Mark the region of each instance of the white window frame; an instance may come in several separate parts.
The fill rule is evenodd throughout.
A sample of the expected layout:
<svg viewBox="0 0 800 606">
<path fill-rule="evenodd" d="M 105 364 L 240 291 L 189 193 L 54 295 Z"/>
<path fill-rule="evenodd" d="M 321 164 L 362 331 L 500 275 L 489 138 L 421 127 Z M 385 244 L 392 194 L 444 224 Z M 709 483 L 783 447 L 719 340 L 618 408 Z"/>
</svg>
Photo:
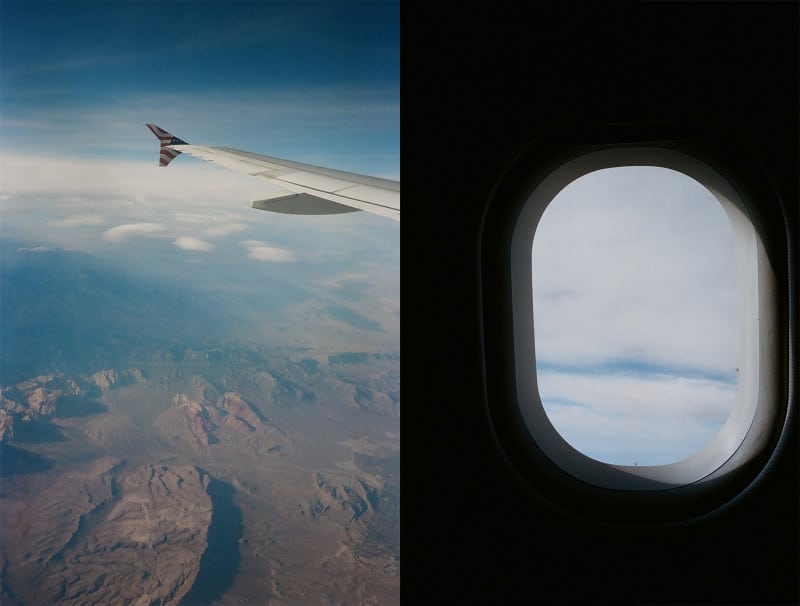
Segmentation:
<svg viewBox="0 0 800 606">
<path fill-rule="evenodd" d="M 782 394 L 778 378 L 782 376 L 780 352 L 777 279 L 748 208 L 747 201 L 726 178 L 703 161 L 681 152 L 665 148 L 636 146 L 606 149 L 582 154 L 564 163 L 539 182 L 525 202 L 514 226 L 511 244 L 511 268 L 513 339 L 517 404 L 529 434 L 546 457 L 574 478 L 601 488 L 640 491 L 666 490 L 690 484 L 700 484 L 725 476 L 749 462 L 766 447 L 781 412 Z M 738 308 L 739 376 L 736 401 L 728 419 L 718 435 L 699 452 L 685 460 L 658 466 L 630 466 L 607 464 L 588 457 L 567 443 L 553 427 L 541 402 L 537 381 L 533 313 L 532 244 L 538 224 L 546 208 L 563 188 L 582 176 L 597 170 L 626 166 L 654 166 L 675 170 L 696 180 L 711 192 L 729 217 L 735 240 Z"/>
</svg>

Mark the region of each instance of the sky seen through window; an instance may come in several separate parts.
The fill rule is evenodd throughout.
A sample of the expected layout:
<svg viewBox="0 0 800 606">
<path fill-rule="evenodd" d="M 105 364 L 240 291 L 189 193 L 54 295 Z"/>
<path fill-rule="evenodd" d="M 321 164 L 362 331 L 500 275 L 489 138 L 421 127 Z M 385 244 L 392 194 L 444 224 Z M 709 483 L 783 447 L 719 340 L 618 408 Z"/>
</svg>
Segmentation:
<svg viewBox="0 0 800 606">
<path fill-rule="evenodd" d="M 701 450 L 721 429 L 733 407 L 737 388 L 738 333 L 734 237 L 723 207 L 704 186 L 682 173 L 661 167 L 633 166 L 598 170 L 578 178 L 562 190 L 546 209 L 536 230 L 532 249 L 535 340 L 538 388 L 545 410 L 555 429 L 574 447 L 596 460 L 621 465 L 659 465 L 680 461 Z"/>
</svg>

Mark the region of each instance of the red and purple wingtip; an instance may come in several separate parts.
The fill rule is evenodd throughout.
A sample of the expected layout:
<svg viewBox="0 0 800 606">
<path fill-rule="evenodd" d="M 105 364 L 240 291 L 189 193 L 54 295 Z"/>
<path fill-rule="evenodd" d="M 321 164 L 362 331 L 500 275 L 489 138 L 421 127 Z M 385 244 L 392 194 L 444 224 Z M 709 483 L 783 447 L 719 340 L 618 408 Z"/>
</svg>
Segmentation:
<svg viewBox="0 0 800 606">
<path fill-rule="evenodd" d="M 171 147 L 173 145 L 186 145 L 187 143 L 154 124 L 145 124 L 151 132 L 160 140 L 160 147 L 159 166 L 167 166 L 181 152 Z"/>
</svg>

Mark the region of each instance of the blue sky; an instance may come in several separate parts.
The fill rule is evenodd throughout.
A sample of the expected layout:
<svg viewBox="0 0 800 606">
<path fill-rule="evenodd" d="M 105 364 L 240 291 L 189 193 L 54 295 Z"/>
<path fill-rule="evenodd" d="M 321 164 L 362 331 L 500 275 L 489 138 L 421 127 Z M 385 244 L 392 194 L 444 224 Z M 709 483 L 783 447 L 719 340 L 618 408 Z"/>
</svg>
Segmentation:
<svg viewBox="0 0 800 606">
<path fill-rule="evenodd" d="M 14 240 L 26 255 L 52 249 L 87 253 L 117 265 L 120 272 L 168 282 L 212 296 L 229 293 L 230 313 L 241 313 L 257 327 L 247 333 L 255 343 L 337 350 L 399 351 L 399 223 L 365 213 L 325 217 L 288 216 L 253 210 L 250 203 L 276 191 L 268 181 L 235 173 L 184 155 L 165 168 L 158 167 L 158 141 L 144 125 L 150 121 L 193 143 L 233 147 L 332 168 L 395 179 L 400 179 L 399 2 L 14 2 L 0 1 L 0 236 Z M 259 301 L 283 301 L 282 308 L 261 312 Z"/>
<path fill-rule="evenodd" d="M 399 2 L 7 2 L 0 3 L 2 30 L 0 82 L 2 89 L 2 139 L 5 149 L 45 151 L 130 159 L 144 158 L 148 151 L 143 122 L 154 122 L 191 142 L 226 145 L 395 179 L 399 178 Z"/>
</svg>

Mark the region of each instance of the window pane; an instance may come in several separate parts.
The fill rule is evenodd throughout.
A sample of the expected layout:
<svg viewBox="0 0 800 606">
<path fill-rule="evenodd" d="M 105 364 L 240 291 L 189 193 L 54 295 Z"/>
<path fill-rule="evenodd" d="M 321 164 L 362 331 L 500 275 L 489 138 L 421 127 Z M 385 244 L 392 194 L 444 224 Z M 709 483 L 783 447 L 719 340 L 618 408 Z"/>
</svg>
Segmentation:
<svg viewBox="0 0 800 606">
<path fill-rule="evenodd" d="M 734 239 L 730 224 L 720 204 L 704 186 L 684 174 L 661 167 L 628 166 L 595 171 L 573 181 L 552 200 L 538 225 L 532 249 L 535 345 L 538 388 L 547 415 L 560 435 L 585 455 L 607 463 L 627 465 L 659 465 L 683 460 L 702 449 L 720 431 L 734 405 L 737 387 L 738 344 Z"/>
</svg>

